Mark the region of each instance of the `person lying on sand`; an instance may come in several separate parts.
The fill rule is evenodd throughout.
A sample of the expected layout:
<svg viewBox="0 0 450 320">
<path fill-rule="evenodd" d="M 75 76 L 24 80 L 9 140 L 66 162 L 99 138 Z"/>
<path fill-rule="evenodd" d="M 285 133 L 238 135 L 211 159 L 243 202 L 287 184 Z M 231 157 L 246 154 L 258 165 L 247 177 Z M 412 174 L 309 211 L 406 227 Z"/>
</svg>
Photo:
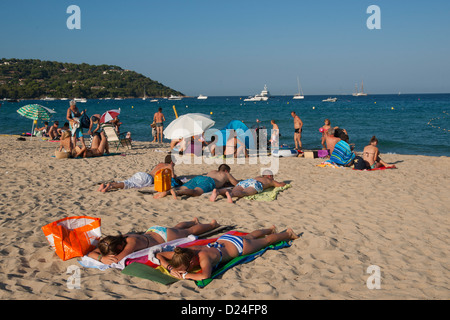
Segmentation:
<svg viewBox="0 0 450 320">
<path fill-rule="evenodd" d="M 283 182 L 279 182 L 274 179 L 272 171 L 268 170 L 264 170 L 262 176 L 251 179 L 244 180 L 239 182 L 231 191 L 226 188 L 218 189 L 214 189 L 210 198 L 210 201 L 214 202 L 217 198 L 218 195 L 226 196 L 229 203 L 233 203 L 232 197 L 236 197 L 240 198 L 260 193 L 264 190 L 270 187 L 281 187 L 287 184 Z"/>
<path fill-rule="evenodd" d="M 103 156 L 105 153 L 109 154 L 109 151 L 108 142 L 104 132 L 102 132 L 98 135 L 93 136 L 90 148 L 87 148 L 84 144 L 82 148 L 78 147 L 80 146 L 75 146 L 73 150 L 72 154 L 74 158 L 80 157 L 86 158 Z"/>
<path fill-rule="evenodd" d="M 230 183 L 235 186 L 238 182 L 230 173 L 231 169 L 227 164 L 221 164 L 218 169 L 210 172 L 207 175 L 197 176 L 187 182 L 182 186 L 168 190 L 169 191 L 160 192 L 154 195 L 154 198 L 162 198 L 171 193 L 175 200 L 179 196 L 186 195 L 189 196 L 199 196 L 205 193 L 213 191 L 213 189 L 218 188 L 222 188 L 226 183 Z"/>
<path fill-rule="evenodd" d="M 176 178 L 174 170 L 175 163 L 173 161 L 171 155 L 167 155 L 162 163 L 157 164 L 150 173 L 142 172 L 138 172 L 128 179 L 127 180 L 118 182 L 102 183 L 99 187 L 97 191 L 106 192 L 112 189 L 119 189 L 142 188 L 152 186 L 154 183 L 154 179 L 155 175 L 158 171 L 166 168 L 171 170 L 172 174 L 172 178 Z"/>
<path fill-rule="evenodd" d="M 172 276 L 182 279 L 200 280 L 210 278 L 212 273 L 221 263 L 225 263 L 238 256 L 250 254 L 256 252 L 269 245 L 282 241 L 296 240 L 298 237 L 291 228 L 281 233 L 276 233 L 276 229 L 274 225 L 268 229 L 256 230 L 246 235 L 242 236 L 224 235 L 218 238 L 217 242 L 209 244 L 206 246 L 194 246 L 187 248 L 176 247 L 174 251 L 157 253 L 156 256 L 159 260 L 162 266 L 168 270 Z M 197 273 L 190 272 L 196 269 L 200 267 L 201 271 Z"/>
<path fill-rule="evenodd" d="M 219 226 L 216 220 L 212 220 L 209 224 L 201 224 L 197 218 L 195 218 L 191 221 L 178 223 L 178 224 L 171 228 L 156 225 L 151 227 L 143 234 L 130 233 L 125 235 L 111 236 L 106 236 L 99 241 L 98 247 L 89 253 L 88 256 L 105 264 L 110 264 L 118 262 L 128 255 L 134 252 L 160 244 L 177 239 L 184 238 L 190 235 L 199 235 L 216 228 Z"/>
</svg>

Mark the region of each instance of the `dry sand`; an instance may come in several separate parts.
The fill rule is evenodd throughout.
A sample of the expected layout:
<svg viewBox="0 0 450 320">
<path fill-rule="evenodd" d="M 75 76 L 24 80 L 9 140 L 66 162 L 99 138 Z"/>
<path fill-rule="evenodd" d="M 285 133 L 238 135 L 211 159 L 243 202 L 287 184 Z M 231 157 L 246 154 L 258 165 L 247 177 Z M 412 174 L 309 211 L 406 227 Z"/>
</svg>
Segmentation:
<svg viewBox="0 0 450 320">
<path fill-rule="evenodd" d="M 43 140 L 20 141 L 14 136 L 0 136 L 0 299 L 7 299 L 237 299 L 450 299 L 449 242 L 450 158 L 388 154 L 383 156 L 385 161 L 396 164 L 399 169 L 369 172 L 317 167 L 322 159 L 282 158 L 276 180 L 292 183 L 292 187 L 279 194 L 278 199 L 271 202 L 260 202 L 241 199 L 230 205 L 222 198 L 214 203 L 209 202 L 207 195 L 175 201 L 169 197 L 156 200 L 135 190 L 121 190 L 104 194 L 96 191 L 98 183 L 107 180 L 123 180 L 137 172 L 149 170 L 164 158 L 167 147 L 136 141 L 133 150 L 119 149 L 124 155 L 85 159 L 57 159 L 52 157 L 57 144 Z M 81 289 L 68 289 L 68 266 L 79 266 L 77 259 L 62 261 L 51 249 L 40 227 L 66 216 L 86 215 L 101 218 L 103 235 L 143 230 L 154 224 L 171 226 L 196 217 L 205 222 L 216 219 L 222 224 L 236 224 L 238 230 L 246 232 L 275 225 L 281 230 L 290 227 L 303 235 L 288 248 L 267 252 L 253 262 L 234 267 L 203 289 L 198 289 L 193 281 L 180 281 L 169 286 L 121 274 L 119 270 L 81 269 Z M 193 176 L 205 173 L 218 167 L 202 163 L 197 165 L 177 164 L 175 172 L 180 176 Z M 259 175 L 260 165 L 233 164 L 231 173 L 239 180 Z M 366 271 L 370 265 L 379 266 L 381 273 L 381 289 L 369 290 L 366 283 L 370 275 Z"/>
</svg>

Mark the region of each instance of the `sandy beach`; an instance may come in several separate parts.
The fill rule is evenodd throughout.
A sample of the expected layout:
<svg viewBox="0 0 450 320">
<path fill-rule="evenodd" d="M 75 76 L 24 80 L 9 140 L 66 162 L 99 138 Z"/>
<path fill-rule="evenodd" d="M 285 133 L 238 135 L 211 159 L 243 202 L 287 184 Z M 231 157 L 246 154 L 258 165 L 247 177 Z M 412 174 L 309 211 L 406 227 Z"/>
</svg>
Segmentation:
<svg viewBox="0 0 450 320">
<path fill-rule="evenodd" d="M 264 202 L 241 199 L 232 204 L 221 198 L 212 204 L 206 195 L 196 198 L 185 198 L 175 201 L 170 197 L 156 199 L 135 189 L 101 193 L 96 191 L 99 183 L 108 180 L 124 180 L 139 171 L 149 171 L 165 157 L 169 145 L 157 145 L 146 142 L 135 142 L 132 150 L 120 149 L 118 155 L 85 159 L 57 159 L 52 157 L 58 143 L 40 140 L 18 141 L 16 136 L 0 136 L 0 232 L 1 236 L 0 267 L 0 299 L 104 299 L 201 300 L 222 299 L 255 300 L 349 299 L 450 299 L 449 245 L 450 161 L 448 157 L 415 156 L 396 154 L 382 154 L 384 161 L 396 164 L 398 169 L 368 172 L 317 166 L 323 159 L 289 158 L 280 159 L 276 180 L 290 183 L 292 187 L 280 193 L 276 201 Z M 151 281 L 125 275 L 115 269 L 103 271 L 81 267 L 81 289 L 68 289 L 68 266 L 80 266 L 76 260 L 62 261 L 52 250 L 40 227 L 63 217 L 85 215 L 101 218 L 103 235 L 144 231 L 153 224 L 168 226 L 197 217 L 204 223 L 216 218 L 221 225 L 237 225 L 236 230 L 247 232 L 276 225 L 279 231 L 289 227 L 303 236 L 293 242 L 291 247 L 267 252 L 252 262 L 234 267 L 202 289 L 187 279 L 168 286 Z M 206 173 L 217 168 L 216 164 L 176 164 L 176 175 L 190 177 Z M 260 174 L 260 164 L 231 164 L 232 175 L 240 181 Z M 368 268 L 374 264 L 381 272 L 381 288 L 370 290 L 367 286 Z"/>
</svg>

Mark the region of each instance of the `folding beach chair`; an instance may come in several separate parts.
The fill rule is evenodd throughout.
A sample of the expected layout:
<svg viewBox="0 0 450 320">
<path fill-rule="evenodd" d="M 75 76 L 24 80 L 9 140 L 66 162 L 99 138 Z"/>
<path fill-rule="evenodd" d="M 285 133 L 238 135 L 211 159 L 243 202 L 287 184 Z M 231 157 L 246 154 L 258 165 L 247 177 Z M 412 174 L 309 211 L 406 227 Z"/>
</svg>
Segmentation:
<svg viewBox="0 0 450 320">
<path fill-rule="evenodd" d="M 130 150 L 132 148 L 131 139 L 125 137 L 127 133 L 122 133 L 118 135 L 113 125 L 111 124 L 103 124 L 102 127 L 104 131 L 107 138 L 109 144 L 113 146 L 116 146 L 117 150 L 121 146 L 126 147 Z"/>
</svg>

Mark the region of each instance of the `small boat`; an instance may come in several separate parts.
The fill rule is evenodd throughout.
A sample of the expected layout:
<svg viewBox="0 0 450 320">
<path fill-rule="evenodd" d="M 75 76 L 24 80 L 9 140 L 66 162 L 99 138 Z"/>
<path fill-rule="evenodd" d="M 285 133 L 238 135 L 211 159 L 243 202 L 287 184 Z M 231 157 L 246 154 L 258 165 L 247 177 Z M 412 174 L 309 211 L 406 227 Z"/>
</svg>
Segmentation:
<svg viewBox="0 0 450 320">
<path fill-rule="evenodd" d="M 86 103 L 87 101 L 87 99 L 85 98 L 75 98 L 73 99 L 75 102 Z"/>
<path fill-rule="evenodd" d="M 144 88 L 144 94 L 142 100 L 145 100 L 143 101 L 147 100 L 146 92 L 145 89 L 145 85 Z"/>
<path fill-rule="evenodd" d="M 270 94 L 267 88 L 267 85 L 265 85 L 263 91 L 262 89 L 261 93 L 254 96 L 250 96 L 247 98 L 243 100 L 245 101 L 267 101 L 269 98 Z"/>
<path fill-rule="evenodd" d="M 303 91 L 302 90 L 300 84 L 299 79 L 297 76 L 298 88 L 298 93 L 294 95 L 293 99 L 304 99 Z"/>
<path fill-rule="evenodd" d="M 172 95 L 167 99 L 170 100 L 180 100 L 183 98 L 180 96 L 176 96 Z"/>
<path fill-rule="evenodd" d="M 206 100 L 208 97 L 201 94 L 197 97 L 197 99 L 202 100 Z"/>
<path fill-rule="evenodd" d="M 326 102 L 336 102 L 337 100 L 337 98 L 332 98 L 330 97 L 321 101 Z"/>
<path fill-rule="evenodd" d="M 353 93 L 353 96 L 357 97 L 360 96 L 367 96 L 367 93 L 364 93 L 363 86 L 363 82 L 362 80 L 361 88 L 361 92 L 358 91 L 358 88 L 356 83 L 355 86 L 355 93 Z"/>
<path fill-rule="evenodd" d="M 55 98 L 50 97 L 46 97 L 40 100 L 45 101 L 54 101 L 57 99 Z"/>
<path fill-rule="evenodd" d="M 151 100 L 149 101 L 151 102 L 158 102 L 158 99 L 153 99 Z"/>
</svg>

